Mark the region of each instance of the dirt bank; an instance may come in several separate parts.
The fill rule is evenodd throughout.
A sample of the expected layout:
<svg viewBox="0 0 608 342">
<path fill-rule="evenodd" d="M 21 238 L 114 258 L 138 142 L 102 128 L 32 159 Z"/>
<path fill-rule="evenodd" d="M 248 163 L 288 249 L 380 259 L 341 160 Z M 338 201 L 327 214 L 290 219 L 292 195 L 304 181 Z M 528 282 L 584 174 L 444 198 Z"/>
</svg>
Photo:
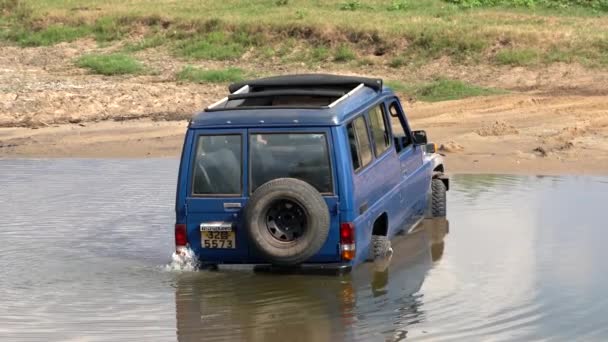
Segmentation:
<svg viewBox="0 0 608 342">
<path fill-rule="evenodd" d="M 453 172 L 608 174 L 608 72 L 588 70 L 576 65 L 556 65 L 532 70 L 520 68 L 477 66 L 455 66 L 443 59 L 416 70 L 397 70 L 376 66 L 361 67 L 355 70 L 333 65 L 331 69 L 311 69 L 302 65 L 262 65 L 244 60 L 239 66 L 259 74 L 277 74 L 291 72 L 331 72 L 370 75 L 399 80 L 404 82 L 425 80 L 439 74 L 490 87 L 496 87 L 509 90 L 510 94 L 425 104 L 402 93 L 414 128 L 427 130 L 432 140 L 443 146 Z M 178 157 L 187 119 L 193 112 L 225 95 L 225 85 L 176 83 L 173 76 L 185 63 L 167 59 L 162 51 L 142 51 L 139 56 L 155 72 L 141 76 L 108 77 L 89 74 L 73 65 L 73 57 L 91 50 L 100 50 L 93 41 L 85 41 L 42 48 L 0 47 L 0 158 L 29 157 Z M 225 67 L 231 64 L 221 62 L 200 62 L 199 67 Z"/>
</svg>

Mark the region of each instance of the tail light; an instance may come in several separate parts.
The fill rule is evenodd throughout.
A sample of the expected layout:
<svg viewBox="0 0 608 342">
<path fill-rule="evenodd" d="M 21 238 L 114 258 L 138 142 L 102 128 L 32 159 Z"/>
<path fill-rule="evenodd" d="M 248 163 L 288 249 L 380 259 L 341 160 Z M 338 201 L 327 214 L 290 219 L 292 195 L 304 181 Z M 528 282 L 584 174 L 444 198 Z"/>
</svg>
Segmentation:
<svg viewBox="0 0 608 342">
<path fill-rule="evenodd" d="M 340 244 L 341 256 L 343 260 L 353 260 L 355 256 L 356 252 L 355 239 L 355 231 L 353 223 L 347 222 L 349 223 L 342 223 L 340 227 Z"/>
<path fill-rule="evenodd" d="M 175 224 L 175 241 L 176 249 L 187 246 L 188 242 L 187 238 L 186 225 L 187 224 Z"/>
</svg>

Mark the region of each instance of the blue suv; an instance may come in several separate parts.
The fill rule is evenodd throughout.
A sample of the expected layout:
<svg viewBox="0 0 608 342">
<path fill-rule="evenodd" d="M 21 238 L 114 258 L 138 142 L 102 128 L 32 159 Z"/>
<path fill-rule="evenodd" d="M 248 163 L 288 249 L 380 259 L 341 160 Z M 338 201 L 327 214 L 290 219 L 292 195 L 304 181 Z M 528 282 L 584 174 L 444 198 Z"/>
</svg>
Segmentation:
<svg viewBox="0 0 608 342">
<path fill-rule="evenodd" d="M 425 131 L 411 131 L 398 97 L 378 79 L 318 74 L 306 74 L 271 77 L 230 84 L 230 94 L 194 116 L 188 127 L 182 152 L 176 198 L 175 244 L 178 254 L 191 250 L 202 265 L 243 264 L 282 266 L 347 271 L 357 264 L 382 255 L 394 234 L 411 231 L 424 217 L 440 217 L 446 214 L 446 192 L 449 186 L 441 156 L 435 153 L 435 144 L 427 144 Z"/>
</svg>

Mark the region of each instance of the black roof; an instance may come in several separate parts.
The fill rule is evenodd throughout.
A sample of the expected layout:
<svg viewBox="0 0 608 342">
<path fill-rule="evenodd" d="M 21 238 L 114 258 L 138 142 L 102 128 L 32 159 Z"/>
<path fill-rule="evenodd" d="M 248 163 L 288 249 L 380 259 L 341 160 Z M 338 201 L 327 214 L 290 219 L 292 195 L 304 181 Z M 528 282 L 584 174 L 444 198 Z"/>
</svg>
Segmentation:
<svg viewBox="0 0 608 342">
<path fill-rule="evenodd" d="M 257 92 L 262 91 L 277 90 L 286 88 L 291 89 L 329 89 L 348 92 L 360 84 L 364 84 L 364 86 L 371 88 L 377 92 L 382 90 L 383 83 L 381 79 L 351 76 L 345 76 L 325 74 L 296 74 L 292 75 L 277 76 L 257 79 L 233 83 L 229 87 L 230 94 L 247 85 L 250 87 L 250 92 Z"/>
</svg>

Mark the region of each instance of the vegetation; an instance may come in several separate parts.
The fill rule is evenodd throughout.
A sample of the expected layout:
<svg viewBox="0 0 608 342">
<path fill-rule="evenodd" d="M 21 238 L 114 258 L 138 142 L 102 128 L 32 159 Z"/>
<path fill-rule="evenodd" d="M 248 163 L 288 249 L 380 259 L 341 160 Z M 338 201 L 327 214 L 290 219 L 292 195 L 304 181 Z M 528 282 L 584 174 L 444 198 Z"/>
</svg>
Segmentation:
<svg viewBox="0 0 608 342">
<path fill-rule="evenodd" d="M 135 42 L 126 43 L 123 49 L 126 52 L 134 52 L 157 47 L 165 44 L 167 40 L 164 36 L 158 35 L 152 35 L 154 36 L 145 37 Z"/>
<path fill-rule="evenodd" d="M 139 62 L 131 57 L 123 54 L 111 54 L 107 55 L 95 54 L 90 54 L 80 57 L 75 63 L 80 67 L 89 69 L 93 72 L 98 74 L 107 75 L 135 74 L 143 71 L 143 65 Z"/>
<path fill-rule="evenodd" d="M 453 100 L 470 97 L 498 94 L 504 93 L 504 91 L 498 89 L 486 88 L 465 83 L 457 80 L 452 80 L 443 78 L 439 78 L 429 83 L 425 83 L 409 85 L 396 81 L 388 81 L 387 86 L 398 92 L 402 92 L 421 100 L 431 102 Z"/>
<path fill-rule="evenodd" d="M 186 81 L 198 83 L 211 83 L 234 82 L 243 80 L 244 76 L 244 70 L 237 68 L 230 68 L 219 70 L 205 70 L 190 66 L 185 66 L 177 75 L 177 79 L 181 81 Z"/>
<path fill-rule="evenodd" d="M 553 63 L 579 63 L 587 67 L 608 68 L 608 33 L 605 29 L 607 24 L 608 0 L 344 0 L 333 2 L 298 0 L 256 0 L 245 2 L 234 0 L 182 0 L 167 6 L 163 0 L 109 0 L 102 2 L 94 0 L 0 0 L 0 41 L 20 46 L 45 46 L 87 37 L 93 38 L 102 46 L 118 46 L 120 53 L 111 55 L 88 55 L 78 59 L 77 65 L 108 75 L 142 72 L 143 66 L 129 55 L 135 52 L 160 47 L 182 61 L 205 60 L 236 63 L 245 58 L 250 62 L 295 63 L 311 66 L 334 63 L 355 66 L 379 65 L 394 68 L 417 68 L 442 57 L 450 63 L 468 65 L 489 64 L 533 68 Z M 423 99 L 444 98 L 447 90 L 462 96 L 482 94 L 487 90 L 448 80 L 437 80 L 423 86 L 408 87 L 408 91 Z M 238 69 L 204 70 L 188 67 L 177 75 L 179 79 L 195 82 L 226 82 L 239 77 Z"/>
<path fill-rule="evenodd" d="M 528 66 L 538 64 L 540 61 L 540 55 L 538 51 L 533 49 L 505 49 L 498 52 L 495 57 L 495 61 L 499 64 L 511 65 L 516 66 Z"/>
<path fill-rule="evenodd" d="M 607 43 L 606 20 L 598 14 L 608 11 L 608 0 L 347 0 L 340 2 L 311 2 L 304 0 L 257 0 L 244 3 L 237 0 L 212 1 L 182 0 L 169 7 L 160 0 L 107 1 L 81 0 L 76 8 L 72 0 L 0 0 L 0 38 L 24 46 L 40 46 L 72 41 L 82 37 L 91 36 L 101 43 L 124 39 L 139 31 L 151 32 L 138 42 L 126 44 L 123 51 L 127 53 L 165 45 L 178 57 L 192 59 L 237 60 L 247 52 L 252 57 L 265 58 L 280 57 L 281 61 L 328 62 L 334 61 L 341 63 L 376 55 L 385 58 L 384 64 L 396 67 L 406 61 L 419 65 L 447 55 L 455 63 L 490 63 L 531 66 L 559 62 L 578 62 L 588 66 L 603 67 L 608 65 L 608 49 L 602 47 Z M 200 13 L 213 13 L 214 17 L 204 19 Z"/>
<path fill-rule="evenodd" d="M 185 40 L 178 44 L 177 54 L 184 57 L 195 59 L 222 60 L 230 60 L 237 59 L 242 56 L 250 42 L 246 37 L 241 40 L 234 36 L 227 35 L 221 31 L 215 31 L 207 34 L 201 37 L 197 37 Z"/>
<path fill-rule="evenodd" d="M 608 12 L 608 0 L 446 0 L 446 2 L 454 3 L 466 8 L 503 6 L 504 7 L 521 7 L 532 8 L 536 7 L 561 9 L 578 8 L 576 7 L 589 8 L 598 11 Z"/>
<path fill-rule="evenodd" d="M 340 45 L 336 50 L 334 54 L 334 61 L 339 62 L 347 62 L 355 59 L 357 57 L 356 56 L 353 50 L 351 50 L 348 46 L 344 45 Z"/>
</svg>

